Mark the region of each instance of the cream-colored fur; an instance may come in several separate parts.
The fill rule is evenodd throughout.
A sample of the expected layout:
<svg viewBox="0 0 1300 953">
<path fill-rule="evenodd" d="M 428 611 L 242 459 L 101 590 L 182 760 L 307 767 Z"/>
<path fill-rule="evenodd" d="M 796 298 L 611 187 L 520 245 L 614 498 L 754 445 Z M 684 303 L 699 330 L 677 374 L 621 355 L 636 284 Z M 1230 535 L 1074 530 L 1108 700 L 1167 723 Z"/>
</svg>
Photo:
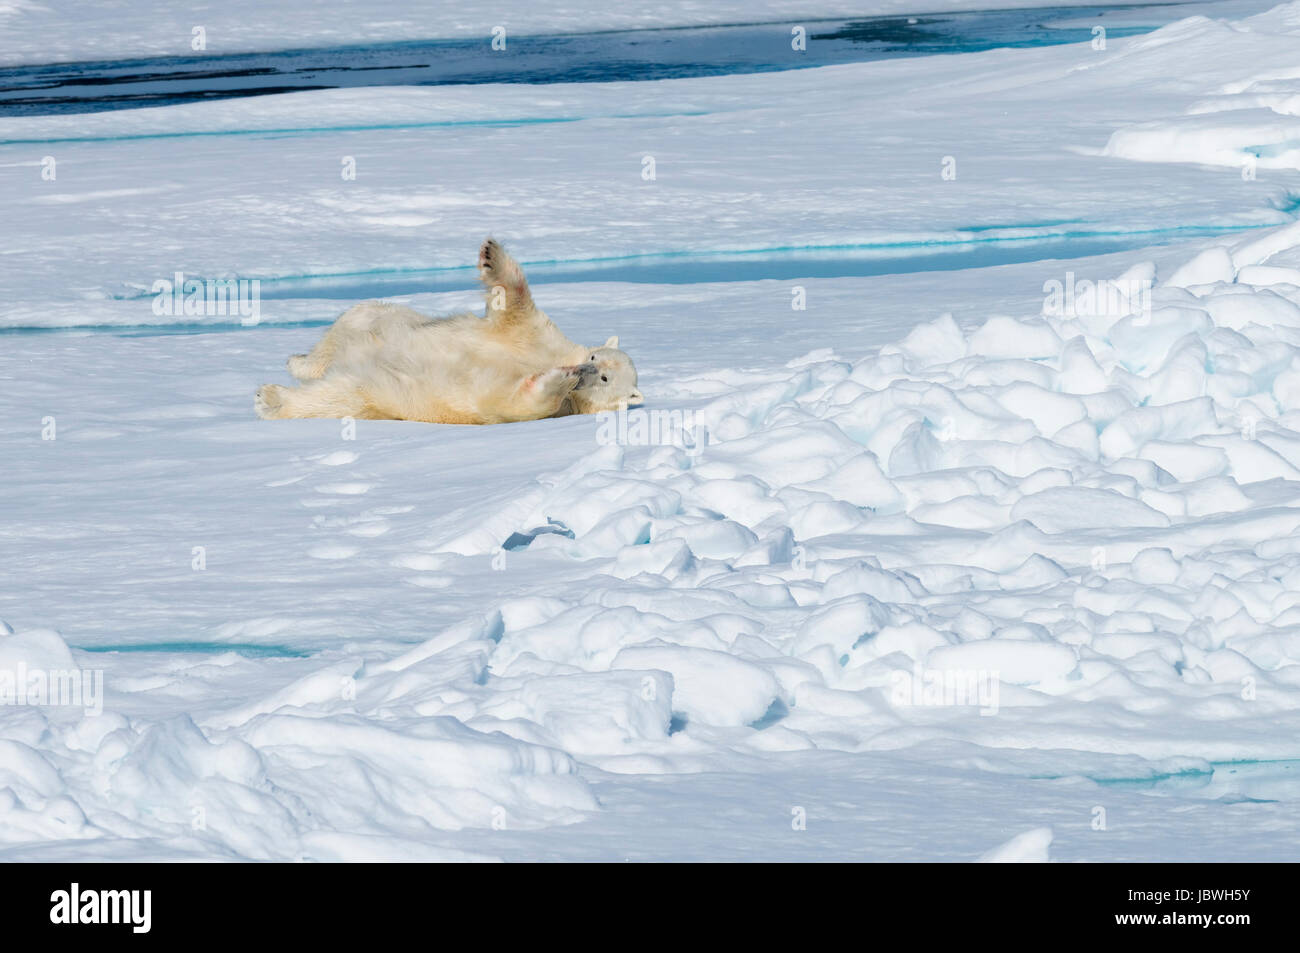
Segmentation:
<svg viewBox="0 0 1300 953">
<path fill-rule="evenodd" d="M 635 367 L 612 336 L 603 346 L 587 348 L 570 341 L 534 303 L 522 268 L 490 238 L 480 248 L 478 267 L 487 291 L 487 317 L 466 313 L 436 319 L 399 305 L 370 301 L 357 305 L 339 317 L 309 354 L 291 356 L 287 367 L 301 386 L 263 385 L 256 394 L 255 409 L 262 418 L 348 417 L 470 424 L 490 424 L 610 410 L 641 402 Z"/>
</svg>

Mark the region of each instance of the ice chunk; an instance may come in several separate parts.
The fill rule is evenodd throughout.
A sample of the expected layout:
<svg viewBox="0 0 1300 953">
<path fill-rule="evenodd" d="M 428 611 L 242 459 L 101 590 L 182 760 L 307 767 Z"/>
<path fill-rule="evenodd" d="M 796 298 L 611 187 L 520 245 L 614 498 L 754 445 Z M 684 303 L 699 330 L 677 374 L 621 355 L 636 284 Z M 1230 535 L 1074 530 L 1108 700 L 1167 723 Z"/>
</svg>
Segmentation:
<svg viewBox="0 0 1300 953">
<path fill-rule="evenodd" d="M 624 648 L 610 664 L 613 669 L 660 670 L 671 674 L 673 687 L 672 709 L 687 715 L 690 720 L 712 725 L 735 726 L 747 725 L 762 717 L 779 695 L 779 682 L 766 668 L 723 652 L 683 646 L 663 645 L 643 645 Z"/>
<path fill-rule="evenodd" d="M 1166 285 L 1185 288 L 1197 285 L 1207 285 L 1219 282 L 1231 283 L 1234 279 L 1236 272 L 1231 255 L 1227 249 L 1222 247 L 1215 247 L 1203 251 L 1179 267 L 1166 281 Z"/>
<path fill-rule="evenodd" d="M 1011 519 L 1026 520 L 1048 533 L 1061 533 L 1084 529 L 1101 529 L 1119 527 L 1163 527 L 1169 525 L 1169 519 L 1145 504 L 1110 490 L 1094 489 L 1076 486 L 1049 489 L 1024 497 L 1011 508 Z"/>
<path fill-rule="evenodd" d="M 836 499 L 883 513 L 899 512 L 902 508 L 903 498 L 891 481 L 881 469 L 874 455 L 869 452 L 864 452 L 851 458 L 833 472 L 801 486 L 802 489 L 828 493 Z"/>
<path fill-rule="evenodd" d="M 969 337 L 969 350 L 971 354 L 989 358 L 1044 358 L 1057 356 L 1061 349 L 1061 339 L 1046 322 L 1021 322 L 1007 316 L 994 316 Z"/>
<path fill-rule="evenodd" d="M 1053 830 L 1049 827 L 1040 827 L 1017 835 L 1008 841 L 990 850 L 979 857 L 977 863 L 1050 863 L 1049 848 L 1053 839 Z"/>
</svg>

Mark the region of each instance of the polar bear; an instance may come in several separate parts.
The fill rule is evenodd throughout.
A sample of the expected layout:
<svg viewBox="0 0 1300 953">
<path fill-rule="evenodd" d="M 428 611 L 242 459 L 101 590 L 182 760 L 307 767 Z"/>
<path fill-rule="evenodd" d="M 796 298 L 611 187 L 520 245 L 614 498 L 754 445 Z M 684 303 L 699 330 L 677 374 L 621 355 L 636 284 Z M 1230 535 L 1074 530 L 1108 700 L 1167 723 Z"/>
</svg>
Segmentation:
<svg viewBox="0 0 1300 953">
<path fill-rule="evenodd" d="M 635 366 L 613 336 L 599 347 L 584 347 L 568 339 L 533 301 L 523 270 L 491 237 L 479 248 L 478 271 L 488 293 L 485 319 L 469 312 L 436 319 L 399 305 L 370 301 L 357 305 L 338 318 L 310 353 L 289 357 L 288 368 L 301 386 L 263 385 L 256 393 L 255 410 L 264 419 L 320 417 L 411 420 L 437 423 L 490 424 L 614 410 L 642 402 Z"/>
</svg>

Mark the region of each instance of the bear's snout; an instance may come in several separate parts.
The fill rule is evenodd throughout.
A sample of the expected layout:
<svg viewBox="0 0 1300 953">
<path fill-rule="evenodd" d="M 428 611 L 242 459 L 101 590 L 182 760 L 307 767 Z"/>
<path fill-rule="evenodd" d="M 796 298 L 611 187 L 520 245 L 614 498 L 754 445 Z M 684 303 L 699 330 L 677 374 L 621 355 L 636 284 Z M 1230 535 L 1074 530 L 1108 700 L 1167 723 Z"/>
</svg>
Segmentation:
<svg viewBox="0 0 1300 953">
<path fill-rule="evenodd" d="M 598 372 L 598 365 L 592 362 L 588 362 L 576 366 L 574 369 L 580 378 L 574 389 L 582 389 L 590 383 L 592 379 Z"/>
</svg>

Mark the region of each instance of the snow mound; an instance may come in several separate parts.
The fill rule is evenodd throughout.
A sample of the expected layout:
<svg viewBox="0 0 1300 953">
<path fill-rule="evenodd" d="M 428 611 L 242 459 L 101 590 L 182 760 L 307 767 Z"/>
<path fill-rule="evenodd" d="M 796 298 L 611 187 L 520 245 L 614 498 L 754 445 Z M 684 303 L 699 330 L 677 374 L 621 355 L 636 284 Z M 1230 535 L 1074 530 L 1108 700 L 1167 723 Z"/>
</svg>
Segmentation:
<svg viewBox="0 0 1300 953">
<path fill-rule="evenodd" d="M 1259 169 L 1300 169 L 1300 70 L 1257 67 L 1258 71 L 1221 84 L 1213 94 L 1191 104 L 1184 115 L 1175 119 L 1135 124 L 1112 133 L 1103 154 L 1148 162 L 1174 162 L 1237 167 L 1243 169 L 1243 176 L 1253 179 Z M 1209 62 L 1234 35 L 1248 29 L 1276 37 L 1300 36 L 1300 13 L 1295 2 L 1234 24 L 1192 18 L 1172 24 L 1136 41 L 1127 49 L 1130 54 L 1166 41 L 1179 40 L 1182 54 Z"/>
<path fill-rule="evenodd" d="M 485 506 L 478 529 L 428 541 L 429 551 L 490 557 L 514 528 L 559 522 L 575 534 L 536 536 L 529 558 L 579 563 L 590 588 L 560 591 L 544 603 L 502 607 L 503 631 L 486 664 L 488 686 L 525 677 L 584 678 L 584 696 L 604 677 L 628 748 L 687 765 L 681 734 L 661 731 L 666 716 L 712 746 L 861 749 L 902 745 L 921 711 L 928 733 L 996 745 L 1047 745 L 1148 757 L 1293 757 L 1298 748 L 1275 733 L 1245 730 L 1294 702 L 1291 577 L 1300 578 L 1300 550 L 1285 541 L 1300 523 L 1300 512 L 1285 505 L 1300 486 L 1300 335 L 1293 319 L 1300 287 L 1240 280 L 1300 237 L 1289 227 L 1264 238 L 1199 254 L 1161 284 L 1145 264 L 1114 280 L 1134 291 L 1117 311 L 1083 301 L 1033 317 L 997 316 L 965 332 L 948 315 L 914 329 L 903 342 L 854 361 L 821 351 L 704 401 L 694 412 L 707 444 L 602 447 L 507 507 Z M 1120 736 L 1039 715 L 1082 702 L 1100 702 L 1145 726 Z M 608 737 L 570 731 L 551 713 L 545 741 L 599 763 L 617 750 Z M 624 669 L 661 673 L 652 731 L 631 714 Z M 1194 699 L 1179 721 L 1163 715 L 1178 700 Z"/>
<path fill-rule="evenodd" d="M 1053 836 L 1051 828 L 1043 827 L 1024 832 L 981 856 L 977 862 L 984 863 L 1044 863 L 1050 860 L 1048 852 Z"/>
</svg>

